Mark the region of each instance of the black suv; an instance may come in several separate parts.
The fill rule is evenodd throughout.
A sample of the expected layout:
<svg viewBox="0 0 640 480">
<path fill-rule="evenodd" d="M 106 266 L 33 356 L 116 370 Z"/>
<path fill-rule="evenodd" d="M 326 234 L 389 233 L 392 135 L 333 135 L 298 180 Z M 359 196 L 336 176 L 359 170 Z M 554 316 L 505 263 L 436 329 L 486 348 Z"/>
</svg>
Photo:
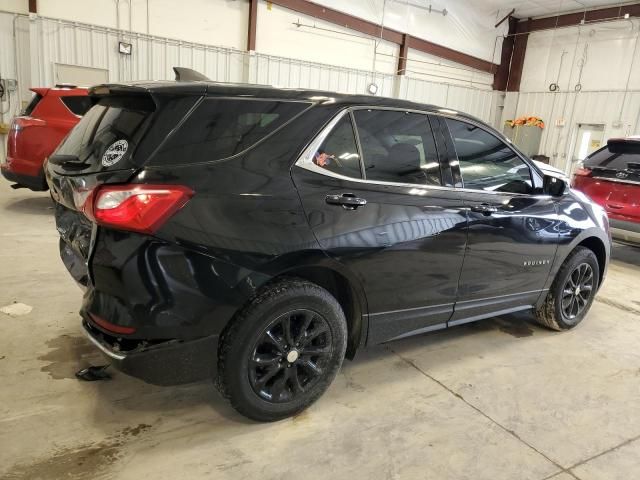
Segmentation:
<svg viewBox="0 0 640 480">
<path fill-rule="evenodd" d="M 89 92 L 95 104 L 50 158 L 45 171 L 55 201 L 62 260 L 85 291 L 81 314 L 89 339 L 123 371 L 153 383 L 171 384 L 211 377 L 239 412 L 254 419 L 272 421 L 300 412 L 320 396 L 332 382 L 345 356 L 351 358 L 359 348 L 510 312 L 533 310 L 540 323 L 559 331 L 573 327 L 585 316 L 604 277 L 611 249 L 607 218 L 602 208 L 568 189 L 563 180 L 548 176 L 493 129 L 474 118 L 449 110 L 395 99 L 203 82 L 151 82 L 96 86 Z"/>
</svg>

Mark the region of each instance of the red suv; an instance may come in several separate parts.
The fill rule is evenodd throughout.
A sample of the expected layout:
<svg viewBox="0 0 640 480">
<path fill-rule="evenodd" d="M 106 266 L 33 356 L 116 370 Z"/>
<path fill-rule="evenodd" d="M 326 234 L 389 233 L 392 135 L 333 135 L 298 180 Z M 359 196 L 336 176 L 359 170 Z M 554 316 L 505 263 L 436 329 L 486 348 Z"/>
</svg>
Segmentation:
<svg viewBox="0 0 640 480">
<path fill-rule="evenodd" d="M 610 220 L 612 236 L 618 240 L 629 243 L 640 244 L 640 137 L 609 139 L 607 145 L 587 157 L 575 173 L 573 179 L 573 187 L 583 192 L 605 208 Z"/>
<path fill-rule="evenodd" d="M 48 189 L 43 172 L 43 162 L 52 152 L 92 105 L 86 89 L 73 86 L 58 85 L 54 88 L 31 88 L 35 95 L 23 113 L 13 119 L 9 133 L 6 164 L 0 165 L 2 174 L 6 179 L 14 183 L 13 188 L 27 187 L 35 191 L 42 191 Z"/>
</svg>

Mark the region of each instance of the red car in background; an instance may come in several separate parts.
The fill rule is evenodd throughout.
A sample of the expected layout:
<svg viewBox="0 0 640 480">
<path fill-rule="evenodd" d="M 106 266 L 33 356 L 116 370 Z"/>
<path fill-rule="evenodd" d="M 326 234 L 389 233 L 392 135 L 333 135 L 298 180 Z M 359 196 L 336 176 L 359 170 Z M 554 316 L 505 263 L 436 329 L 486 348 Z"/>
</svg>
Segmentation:
<svg viewBox="0 0 640 480">
<path fill-rule="evenodd" d="M 610 220 L 611 231 L 613 238 L 627 243 L 640 244 L 640 137 L 609 139 L 607 145 L 587 157 L 575 172 L 572 183 L 574 188 L 583 192 L 593 200 L 605 208 Z"/>
<path fill-rule="evenodd" d="M 60 142 L 79 121 L 84 114 L 92 105 L 86 89 L 73 86 L 58 85 L 54 88 L 31 88 L 35 95 L 21 115 L 14 118 L 9 131 L 6 163 L 0 165 L 2 175 L 8 180 L 14 183 L 13 188 L 27 187 L 35 191 L 43 191 L 48 189 L 44 176 L 43 169 L 44 160 L 53 152 Z"/>
</svg>

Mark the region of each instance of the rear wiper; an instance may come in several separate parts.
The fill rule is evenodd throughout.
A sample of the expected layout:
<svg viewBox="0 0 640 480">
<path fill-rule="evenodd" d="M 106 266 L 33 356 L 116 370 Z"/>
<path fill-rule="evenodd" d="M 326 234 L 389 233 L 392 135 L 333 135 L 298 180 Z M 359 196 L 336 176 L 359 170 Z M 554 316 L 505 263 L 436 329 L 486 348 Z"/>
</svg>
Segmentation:
<svg viewBox="0 0 640 480">
<path fill-rule="evenodd" d="M 87 166 L 86 162 L 80 160 L 80 159 L 77 155 L 57 154 L 49 157 L 49 162 L 55 165 L 59 165 L 67 168 L 74 169 L 82 169 Z"/>
</svg>

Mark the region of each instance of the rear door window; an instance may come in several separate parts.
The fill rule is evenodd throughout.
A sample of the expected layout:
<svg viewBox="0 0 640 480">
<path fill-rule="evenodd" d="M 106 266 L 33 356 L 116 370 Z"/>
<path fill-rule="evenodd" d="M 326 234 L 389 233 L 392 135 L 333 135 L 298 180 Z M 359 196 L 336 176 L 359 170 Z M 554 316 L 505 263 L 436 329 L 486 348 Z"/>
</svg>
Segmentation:
<svg viewBox="0 0 640 480">
<path fill-rule="evenodd" d="M 399 111 L 370 109 L 353 111 L 361 145 L 366 179 L 371 180 L 428 185 L 441 185 L 442 181 L 439 161 L 434 139 L 427 115 L 418 113 Z"/>
<path fill-rule="evenodd" d="M 85 95 L 77 95 L 75 96 L 68 96 L 60 97 L 60 99 L 67 108 L 75 115 L 82 116 L 92 107 L 93 103 L 90 97 Z"/>
<path fill-rule="evenodd" d="M 156 165 L 165 165 L 203 162 L 228 158 L 246 150 L 265 138 L 310 106 L 310 103 L 245 99 L 227 99 L 207 98 L 197 108 L 174 135 L 166 143 L 152 162 Z"/>
</svg>

